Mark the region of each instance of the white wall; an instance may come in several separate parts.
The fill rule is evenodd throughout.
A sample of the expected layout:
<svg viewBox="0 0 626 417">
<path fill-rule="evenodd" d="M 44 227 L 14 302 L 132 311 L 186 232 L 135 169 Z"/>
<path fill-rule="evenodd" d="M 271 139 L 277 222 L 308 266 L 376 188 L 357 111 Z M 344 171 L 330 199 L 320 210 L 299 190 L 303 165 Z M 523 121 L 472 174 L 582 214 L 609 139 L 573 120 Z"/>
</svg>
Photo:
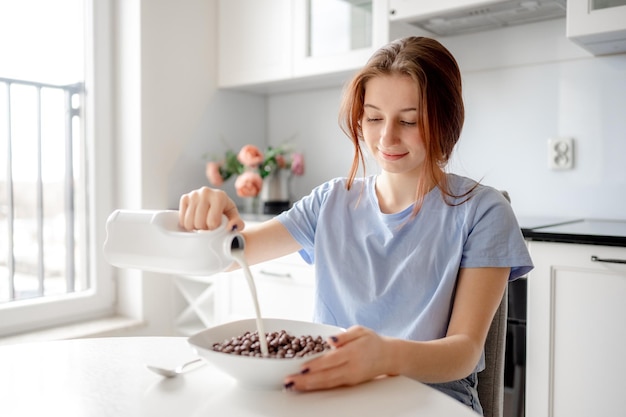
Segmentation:
<svg viewBox="0 0 626 417">
<path fill-rule="evenodd" d="M 352 144 L 343 134 L 338 127 L 338 113 L 340 98 L 340 91 L 333 89 L 320 89 L 320 90 L 270 96 L 268 100 L 268 136 L 270 143 L 276 145 L 289 138 L 294 138 L 295 146 L 305 157 L 305 174 L 301 177 L 292 178 L 292 191 L 296 199 L 308 193 L 311 189 L 329 179 L 347 174 L 352 162 Z"/>
<path fill-rule="evenodd" d="M 259 96 L 229 92 L 218 92 L 216 88 L 217 26 L 217 2 L 213 0 L 116 0 L 115 5 L 115 76 L 116 92 L 115 189 L 116 200 L 113 208 L 148 209 L 176 208 L 181 194 L 206 184 L 203 154 L 211 151 L 224 152 L 221 137 L 236 144 L 251 143 L 263 144 L 266 138 L 265 99 Z M 118 311 L 122 314 L 145 320 L 146 327 L 133 334 L 171 334 L 172 320 L 176 310 L 176 291 L 170 278 L 162 275 L 115 269 L 118 286 Z"/>
<path fill-rule="evenodd" d="M 467 120 L 454 163 L 455 170 L 509 191 L 517 214 L 525 216 L 564 216 L 626 219 L 626 96 L 626 54 L 608 57 L 594 57 L 565 38 L 565 19 L 525 26 L 450 40 L 447 44 L 458 59 L 464 74 Z M 547 139 L 560 136 L 573 137 L 575 141 L 575 168 L 569 171 L 553 171 L 548 168 Z"/>
<path fill-rule="evenodd" d="M 167 199 L 167 207 L 177 208 L 179 199 L 182 194 L 197 188 L 209 185 L 205 176 L 205 165 L 207 160 L 211 159 L 211 155 L 222 156 L 229 147 L 234 150 L 239 150 L 243 145 L 251 143 L 261 146 L 265 145 L 267 136 L 266 127 L 266 101 L 265 97 L 240 92 L 212 90 L 207 96 L 207 100 L 201 108 L 202 112 L 196 120 L 193 130 L 184 136 L 180 136 L 180 144 L 184 145 L 176 157 L 174 164 L 168 172 Z M 223 188 L 234 198 L 237 199 L 234 189 L 234 181 L 228 181 Z"/>
<path fill-rule="evenodd" d="M 462 136 L 450 166 L 452 171 L 469 176 L 510 192 L 517 216 L 563 216 L 626 219 L 626 54 L 607 57 L 594 57 L 565 38 L 565 20 L 552 21 L 463 36 L 439 39 L 455 54 L 463 71 L 466 121 Z M 351 146 L 337 126 L 337 112 L 341 88 L 293 94 L 277 94 L 269 97 L 268 105 L 269 141 L 275 141 L 296 134 L 306 154 L 308 166 L 306 177 L 296 184 L 296 195 L 304 195 L 314 185 L 332 176 L 346 175 L 352 158 Z M 575 139 L 576 153 L 575 169 L 568 171 L 549 171 L 547 163 L 547 139 L 560 136 L 570 136 Z"/>
</svg>

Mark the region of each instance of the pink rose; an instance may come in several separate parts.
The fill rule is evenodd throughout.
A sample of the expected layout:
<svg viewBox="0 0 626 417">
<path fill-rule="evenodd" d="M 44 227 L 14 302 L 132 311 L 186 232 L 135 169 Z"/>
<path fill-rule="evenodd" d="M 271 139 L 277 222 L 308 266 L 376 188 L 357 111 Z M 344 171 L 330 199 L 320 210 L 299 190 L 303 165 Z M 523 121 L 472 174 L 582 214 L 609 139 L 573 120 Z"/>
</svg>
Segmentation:
<svg viewBox="0 0 626 417">
<path fill-rule="evenodd" d="M 304 174 L 304 158 L 302 154 L 300 153 L 294 153 L 292 156 L 292 160 L 291 169 L 292 173 L 297 176 L 300 176 Z"/>
<path fill-rule="evenodd" d="M 238 176 L 235 182 L 235 187 L 237 195 L 241 197 L 256 197 L 259 193 L 263 185 L 263 181 L 260 175 L 255 172 L 247 171 Z"/>
<path fill-rule="evenodd" d="M 253 145 L 245 145 L 240 151 L 237 157 L 238 161 L 247 167 L 256 167 L 260 165 L 263 161 L 264 157 L 263 153 L 259 149 L 259 148 Z"/>
<path fill-rule="evenodd" d="M 217 187 L 221 186 L 223 183 L 223 179 L 221 175 L 219 170 L 220 164 L 216 162 L 208 162 L 206 165 L 206 176 L 209 182 L 213 185 Z"/>
</svg>

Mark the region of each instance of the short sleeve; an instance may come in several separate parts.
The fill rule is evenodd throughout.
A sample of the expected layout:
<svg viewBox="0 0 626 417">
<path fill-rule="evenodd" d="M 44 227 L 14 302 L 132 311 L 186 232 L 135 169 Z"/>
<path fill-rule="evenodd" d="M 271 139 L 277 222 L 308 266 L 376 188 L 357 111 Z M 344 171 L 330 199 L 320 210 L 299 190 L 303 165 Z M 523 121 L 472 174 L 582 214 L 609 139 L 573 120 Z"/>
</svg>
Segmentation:
<svg viewBox="0 0 626 417">
<path fill-rule="evenodd" d="M 499 191 L 489 187 L 484 187 L 467 203 L 466 223 L 469 228 L 460 267 L 511 267 L 510 281 L 525 275 L 534 267 L 520 228 L 510 203 L 503 196 Z"/>
</svg>

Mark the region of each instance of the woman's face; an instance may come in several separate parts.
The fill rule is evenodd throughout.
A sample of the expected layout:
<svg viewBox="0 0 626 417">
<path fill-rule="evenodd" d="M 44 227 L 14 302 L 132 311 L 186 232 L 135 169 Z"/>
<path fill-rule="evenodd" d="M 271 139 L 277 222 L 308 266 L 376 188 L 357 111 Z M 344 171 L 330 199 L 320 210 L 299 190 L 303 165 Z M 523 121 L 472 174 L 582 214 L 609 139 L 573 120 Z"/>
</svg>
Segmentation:
<svg viewBox="0 0 626 417">
<path fill-rule="evenodd" d="M 368 80 L 365 86 L 364 107 L 364 114 L 362 120 L 363 140 L 381 168 L 388 173 L 417 176 L 424 161 L 426 154 L 424 144 L 418 126 L 418 102 L 417 87 L 414 81 L 406 76 L 392 75 L 376 77 Z"/>
</svg>

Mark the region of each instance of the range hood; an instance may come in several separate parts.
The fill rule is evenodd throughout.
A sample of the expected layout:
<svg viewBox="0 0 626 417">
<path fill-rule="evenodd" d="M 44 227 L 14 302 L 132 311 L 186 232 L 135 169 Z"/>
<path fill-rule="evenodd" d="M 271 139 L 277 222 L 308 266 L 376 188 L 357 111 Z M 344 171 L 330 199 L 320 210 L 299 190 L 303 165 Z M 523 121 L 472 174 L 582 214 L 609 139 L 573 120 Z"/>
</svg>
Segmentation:
<svg viewBox="0 0 626 417">
<path fill-rule="evenodd" d="M 524 24 L 551 19 L 562 18 L 566 17 L 566 0 L 538 0 L 532 1 L 490 0 L 424 0 L 420 1 L 412 0 L 390 0 L 390 21 L 406 22 L 439 36 L 448 36 L 495 29 L 508 26 Z"/>
</svg>

